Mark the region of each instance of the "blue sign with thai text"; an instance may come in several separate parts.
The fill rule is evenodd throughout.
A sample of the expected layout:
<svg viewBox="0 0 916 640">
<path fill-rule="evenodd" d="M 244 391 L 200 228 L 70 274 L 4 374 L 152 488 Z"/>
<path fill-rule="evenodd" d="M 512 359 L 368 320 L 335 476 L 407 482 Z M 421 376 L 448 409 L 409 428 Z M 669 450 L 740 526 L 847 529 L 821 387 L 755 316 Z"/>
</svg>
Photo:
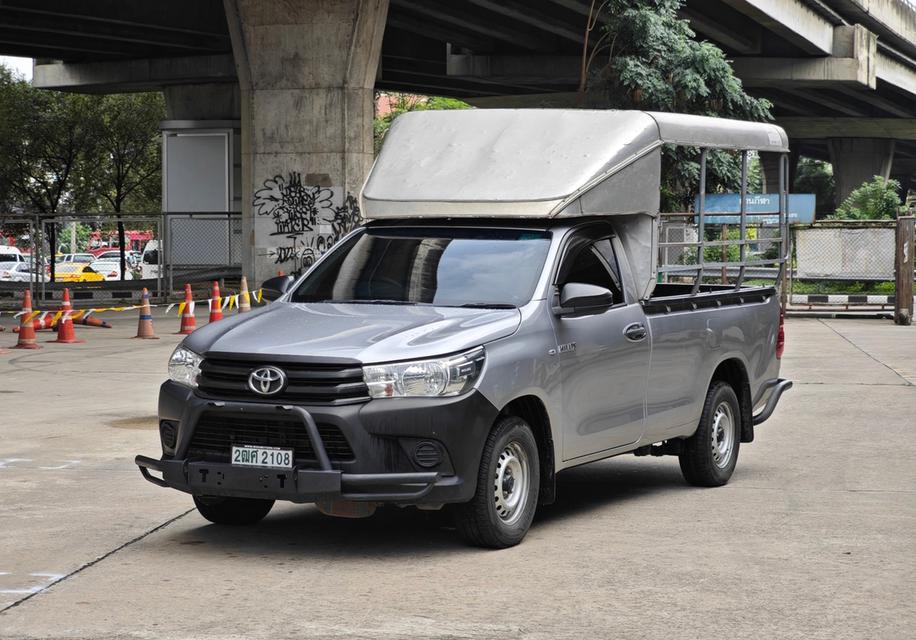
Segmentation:
<svg viewBox="0 0 916 640">
<path fill-rule="evenodd" d="M 712 224 L 740 224 L 740 194 L 736 193 L 727 194 L 707 194 L 705 198 L 705 222 Z M 746 194 L 746 209 L 749 222 L 755 224 L 779 224 L 779 194 Z M 815 194 L 793 194 L 788 194 L 788 223 L 813 223 L 815 216 Z M 697 195 L 694 202 L 695 211 L 699 209 L 699 196 Z"/>
</svg>

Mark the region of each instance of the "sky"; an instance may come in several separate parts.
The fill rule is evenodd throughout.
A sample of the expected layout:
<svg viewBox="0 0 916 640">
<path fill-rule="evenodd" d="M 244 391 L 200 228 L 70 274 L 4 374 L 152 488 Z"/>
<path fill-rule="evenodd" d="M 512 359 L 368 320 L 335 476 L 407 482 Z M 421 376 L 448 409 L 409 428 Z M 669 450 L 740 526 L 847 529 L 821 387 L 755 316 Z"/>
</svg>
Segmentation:
<svg viewBox="0 0 916 640">
<path fill-rule="evenodd" d="M 32 58 L 23 58 L 8 56 L 0 56 L 0 62 L 22 76 L 27 80 L 31 80 L 32 76 Z"/>
</svg>

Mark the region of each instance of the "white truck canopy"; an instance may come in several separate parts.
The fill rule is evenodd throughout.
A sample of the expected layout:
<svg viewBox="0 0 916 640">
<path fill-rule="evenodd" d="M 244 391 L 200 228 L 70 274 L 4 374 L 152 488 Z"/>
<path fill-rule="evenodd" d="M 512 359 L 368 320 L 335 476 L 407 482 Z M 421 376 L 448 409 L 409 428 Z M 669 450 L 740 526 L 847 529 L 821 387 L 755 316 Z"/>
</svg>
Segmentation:
<svg viewBox="0 0 916 640">
<path fill-rule="evenodd" d="M 655 280 L 656 219 L 659 209 L 660 179 L 660 149 L 663 144 L 769 152 L 788 152 L 788 139 L 783 129 L 775 125 L 680 114 L 611 110 L 495 109 L 411 112 L 395 120 L 361 193 L 362 215 L 368 219 L 413 218 L 546 218 L 591 215 L 628 216 L 617 224 L 642 295 L 648 296 Z"/>
<path fill-rule="evenodd" d="M 665 143 L 699 147 L 782 152 L 789 150 L 786 133 L 776 125 L 679 114 L 607 110 L 495 109 L 411 112 L 396 119 L 362 192 L 362 214 L 369 219 L 416 217 L 545 217 L 574 214 L 589 215 L 657 212 L 659 173 L 656 150 Z M 610 202 L 588 200 L 567 210 L 570 204 L 598 187 L 637 161 L 643 176 L 638 186 L 626 180 L 626 189 L 615 189 Z M 638 187 L 645 187 L 638 202 L 632 202 Z M 656 162 L 638 162 L 651 155 Z"/>
</svg>

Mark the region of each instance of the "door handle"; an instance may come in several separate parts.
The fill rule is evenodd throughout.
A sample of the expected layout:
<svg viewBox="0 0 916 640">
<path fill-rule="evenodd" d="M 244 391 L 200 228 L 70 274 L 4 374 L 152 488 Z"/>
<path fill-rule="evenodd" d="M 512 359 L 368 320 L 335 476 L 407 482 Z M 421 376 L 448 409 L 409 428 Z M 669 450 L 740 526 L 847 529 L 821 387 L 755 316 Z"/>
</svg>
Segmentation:
<svg viewBox="0 0 916 640">
<path fill-rule="evenodd" d="M 647 331 L 644 325 L 638 322 L 627 325 L 624 329 L 623 332 L 626 339 L 632 342 L 639 342 L 643 340 L 647 337 Z"/>
</svg>

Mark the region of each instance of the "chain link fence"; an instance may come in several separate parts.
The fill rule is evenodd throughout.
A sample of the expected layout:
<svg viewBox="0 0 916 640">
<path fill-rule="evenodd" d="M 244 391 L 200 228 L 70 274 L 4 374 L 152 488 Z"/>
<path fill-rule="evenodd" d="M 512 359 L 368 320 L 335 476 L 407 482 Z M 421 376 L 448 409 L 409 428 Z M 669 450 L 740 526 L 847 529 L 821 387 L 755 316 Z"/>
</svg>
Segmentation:
<svg viewBox="0 0 916 640">
<path fill-rule="evenodd" d="M 0 303 L 4 308 L 14 308 L 21 303 L 23 290 L 30 289 L 36 303 L 61 299 L 63 288 L 68 288 L 74 303 L 138 301 L 145 287 L 154 299 L 165 300 L 182 289 L 185 283 L 203 283 L 215 280 L 238 280 L 241 274 L 241 217 L 239 213 L 213 213 L 97 214 L 0 214 Z"/>
<path fill-rule="evenodd" d="M 811 225 L 795 225 L 791 229 L 792 265 L 790 272 L 790 304 L 804 308 L 813 308 L 819 305 L 844 306 L 865 305 L 885 308 L 893 306 L 895 297 L 895 235 L 896 221 L 890 220 L 862 221 L 839 220 L 835 221 L 821 221 Z"/>
</svg>

